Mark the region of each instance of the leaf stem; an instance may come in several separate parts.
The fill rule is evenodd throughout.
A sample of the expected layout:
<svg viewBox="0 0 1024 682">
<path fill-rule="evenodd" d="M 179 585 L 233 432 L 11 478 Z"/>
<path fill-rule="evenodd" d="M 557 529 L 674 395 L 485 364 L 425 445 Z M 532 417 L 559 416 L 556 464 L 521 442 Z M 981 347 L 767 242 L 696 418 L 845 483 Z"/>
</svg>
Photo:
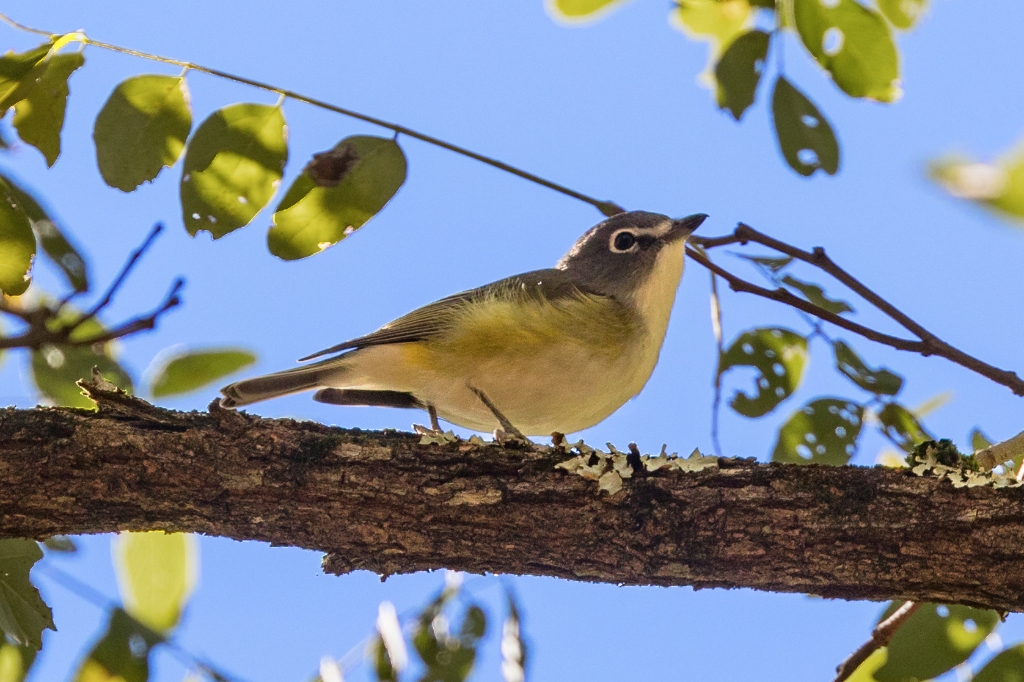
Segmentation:
<svg viewBox="0 0 1024 682">
<path fill-rule="evenodd" d="M 194 63 L 161 56 L 86 38 L 86 43 L 95 47 L 144 59 L 177 66 L 278 94 L 283 98 L 288 98 L 388 129 L 475 160 L 565 195 L 591 205 L 608 217 L 626 210 L 614 202 L 600 200 L 482 154 L 398 124 L 342 107 L 277 86 Z M 45 31 L 29 27 L 14 21 L 4 14 L 0 14 L 0 20 L 19 30 L 46 36 L 58 35 Z"/>
<path fill-rule="evenodd" d="M 888 645 L 894 635 L 920 607 L 919 603 L 908 601 L 902 605 L 888 618 L 876 626 L 872 633 L 871 639 L 859 648 L 837 667 L 837 675 L 834 682 L 843 682 L 849 678 L 861 664 L 877 650 Z"/>
</svg>

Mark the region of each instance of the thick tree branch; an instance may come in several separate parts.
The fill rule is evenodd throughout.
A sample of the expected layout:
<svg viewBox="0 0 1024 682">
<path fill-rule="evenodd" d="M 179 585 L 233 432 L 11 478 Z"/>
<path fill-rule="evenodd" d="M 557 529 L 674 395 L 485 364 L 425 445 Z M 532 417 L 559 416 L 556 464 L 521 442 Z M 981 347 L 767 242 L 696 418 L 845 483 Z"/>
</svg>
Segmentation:
<svg viewBox="0 0 1024 682">
<path fill-rule="evenodd" d="M 553 467 L 569 455 L 552 448 L 469 444 L 421 445 L 413 434 L 334 429 L 314 423 L 266 419 L 226 411 L 179 413 L 92 386 L 100 412 L 60 408 L 0 411 L 0 535 L 43 538 L 49 535 L 151 529 L 195 532 L 326 551 L 325 569 L 335 574 L 360 569 L 390 574 L 446 567 L 465 571 L 544 575 L 623 584 L 741 587 L 843 598 L 957 602 L 1009 611 L 1024 610 L 1024 488 L 954 488 L 948 481 L 916 476 L 906 470 L 764 464 L 749 460 L 721 459 L 720 468 L 693 473 L 639 470 L 614 496 L 598 490 L 597 483 Z"/>
</svg>

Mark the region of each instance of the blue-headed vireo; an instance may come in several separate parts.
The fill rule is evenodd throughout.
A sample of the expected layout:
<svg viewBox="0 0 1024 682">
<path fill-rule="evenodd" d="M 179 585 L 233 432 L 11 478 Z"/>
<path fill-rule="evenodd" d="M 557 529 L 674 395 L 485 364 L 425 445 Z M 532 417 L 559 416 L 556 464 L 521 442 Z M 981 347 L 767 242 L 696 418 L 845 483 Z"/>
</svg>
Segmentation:
<svg viewBox="0 0 1024 682">
<path fill-rule="evenodd" d="M 437 415 L 453 424 L 485 432 L 498 427 L 500 415 L 526 436 L 576 432 L 599 423 L 642 390 L 657 362 L 683 269 L 685 239 L 707 218 L 703 213 L 676 220 L 659 214 L 636 211 L 618 214 L 596 225 L 580 238 L 555 267 L 517 275 L 437 301 L 386 324 L 377 331 L 308 356 L 303 361 L 340 351 L 335 357 L 285 371 L 236 382 L 223 388 L 222 406 L 235 407 L 315 388 L 314 400 L 335 404 L 428 408 L 435 429 Z"/>
</svg>

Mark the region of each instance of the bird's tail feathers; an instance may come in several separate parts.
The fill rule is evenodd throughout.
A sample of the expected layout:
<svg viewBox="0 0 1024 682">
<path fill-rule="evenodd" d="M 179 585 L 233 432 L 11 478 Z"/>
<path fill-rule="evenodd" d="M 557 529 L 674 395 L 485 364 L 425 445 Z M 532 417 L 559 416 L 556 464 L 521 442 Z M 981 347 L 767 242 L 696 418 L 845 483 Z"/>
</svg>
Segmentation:
<svg viewBox="0 0 1024 682">
<path fill-rule="evenodd" d="M 329 376 L 336 376 L 340 368 L 336 357 L 328 360 L 309 365 L 243 380 L 231 384 L 221 389 L 222 394 L 221 405 L 228 408 L 240 407 L 265 400 L 313 389 L 323 386 L 323 380 Z"/>
</svg>

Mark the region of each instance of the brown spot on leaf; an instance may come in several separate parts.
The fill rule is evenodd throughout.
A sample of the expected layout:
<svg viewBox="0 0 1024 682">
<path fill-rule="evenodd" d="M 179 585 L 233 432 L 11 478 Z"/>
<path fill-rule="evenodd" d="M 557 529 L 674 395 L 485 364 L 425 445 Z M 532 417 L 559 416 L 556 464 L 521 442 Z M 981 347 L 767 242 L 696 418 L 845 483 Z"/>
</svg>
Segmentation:
<svg viewBox="0 0 1024 682">
<path fill-rule="evenodd" d="M 311 160 L 304 169 L 304 173 L 317 185 L 323 187 L 336 187 L 353 168 L 360 158 L 354 146 L 349 141 L 342 141 L 330 150 L 315 154 Z"/>
</svg>

